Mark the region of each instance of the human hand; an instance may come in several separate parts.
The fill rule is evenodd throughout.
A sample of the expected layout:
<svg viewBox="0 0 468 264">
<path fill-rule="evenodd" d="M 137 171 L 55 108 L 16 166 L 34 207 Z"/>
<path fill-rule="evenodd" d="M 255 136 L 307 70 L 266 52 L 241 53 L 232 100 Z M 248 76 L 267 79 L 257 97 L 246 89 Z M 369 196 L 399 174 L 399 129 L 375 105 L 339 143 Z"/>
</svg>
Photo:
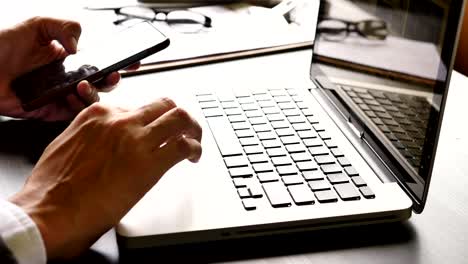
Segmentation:
<svg viewBox="0 0 468 264">
<path fill-rule="evenodd" d="M 0 73 L 0 114 L 12 117 L 40 119 L 50 121 L 71 119 L 85 107 L 99 100 L 98 91 L 110 91 L 120 81 L 120 75 L 116 72 L 110 73 L 98 87 L 94 86 L 85 81 L 79 83 L 77 87 L 77 93 L 69 95 L 64 100 L 53 103 L 31 112 L 23 111 L 20 101 L 12 90 L 10 84 L 17 77 L 41 66 L 66 57 L 71 54 L 76 53 L 78 40 L 81 34 L 81 27 L 79 23 L 72 21 L 40 17 L 34 17 L 12 28 L 0 31 Z M 129 70 L 137 69 L 139 65 L 132 65 Z"/>
<path fill-rule="evenodd" d="M 78 254 L 89 247 L 104 233 L 116 224 L 129 210 L 162 176 L 171 167 L 185 158 L 196 163 L 201 155 L 201 141 L 202 131 L 200 125 L 186 112 L 168 99 L 161 99 L 134 111 L 128 111 L 109 107 L 96 103 L 81 112 L 64 132 L 49 145 L 36 165 L 22 190 L 9 200 L 20 206 L 36 223 L 42 235 L 49 259 L 70 257 Z"/>
</svg>

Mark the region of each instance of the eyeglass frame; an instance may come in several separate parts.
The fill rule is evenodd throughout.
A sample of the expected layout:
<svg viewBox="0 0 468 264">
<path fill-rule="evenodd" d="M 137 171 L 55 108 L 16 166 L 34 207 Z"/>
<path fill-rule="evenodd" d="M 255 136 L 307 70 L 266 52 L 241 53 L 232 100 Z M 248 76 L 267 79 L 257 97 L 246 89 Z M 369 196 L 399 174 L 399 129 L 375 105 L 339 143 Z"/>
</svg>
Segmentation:
<svg viewBox="0 0 468 264">
<path fill-rule="evenodd" d="M 124 16 L 124 18 L 113 21 L 114 25 L 118 25 L 131 19 L 139 19 L 152 22 L 157 21 L 162 21 L 171 24 L 167 19 L 163 20 L 158 20 L 157 17 L 158 14 L 163 14 L 167 17 L 168 14 L 175 11 L 185 11 L 198 14 L 204 17 L 204 23 L 199 23 L 194 20 L 189 20 L 196 23 L 184 23 L 187 24 L 199 24 L 207 28 L 211 27 L 212 20 L 210 17 L 198 12 L 185 9 L 166 9 L 168 10 L 161 9 L 157 9 L 153 7 L 141 6 L 124 6 L 126 7 L 121 7 L 109 9 L 107 10 L 113 10 L 116 15 Z M 121 10 L 125 8 L 131 8 L 129 7 L 136 8 L 141 8 L 151 10 L 154 14 L 154 19 L 149 19 L 146 17 L 141 16 L 122 13 Z M 180 22 L 176 24 L 185 24 Z"/>
<path fill-rule="evenodd" d="M 330 21 L 336 21 L 344 23 L 346 27 L 344 29 L 340 29 L 340 32 L 344 32 L 346 33 L 343 38 L 343 39 L 349 36 L 353 32 L 367 39 L 372 39 L 385 40 L 388 35 L 388 29 L 387 24 L 384 20 L 368 19 L 362 20 L 355 22 L 337 18 L 326 17 L 320 18 L 317 24 L 317 32 L 318 34 L 323 33 L 328 33 L 326 32 L 321 31 L 319 26 L 321 22 L 329 20 Z M 358 25 L 364 23 L 364 24 L 368 23 L 372 23 L 374 22 L 380 22 L 385 27 L 381 29 L 383 29 L 387 30 L 387 34 L 386 34 L 381 38 L 380 38 L 376 35 L 367 34 L 363 32 L 359 29 Z M 331 27 L 326 29 L 331 30 Z M 334 33 L 329 33 L 332 34 Z"/>
</svg>

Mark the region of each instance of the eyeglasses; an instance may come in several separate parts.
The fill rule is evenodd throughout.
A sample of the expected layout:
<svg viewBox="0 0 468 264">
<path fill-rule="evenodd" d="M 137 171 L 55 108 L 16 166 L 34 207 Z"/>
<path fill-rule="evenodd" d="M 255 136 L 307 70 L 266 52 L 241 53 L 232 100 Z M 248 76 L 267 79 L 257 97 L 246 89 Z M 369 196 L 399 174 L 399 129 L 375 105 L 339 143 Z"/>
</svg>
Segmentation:
<svg viewBox="0 0 468 264">
<path fill-rule="evenodd" d="M 327 40 L 332 41 L 340 41 L 345 39 L 350 33 L 355 32 L 360 36 L 368 39 L 375 40 L 385 40 L 389 33 L 386 22 L 381 20 L 366 20 L 355 22 L 348 21 L 340 19 L 328 18 L 324 18 L 319 21 L 317 28 L 317 32 L 322 37 Z"/>
<path fill-rule="evenodd" d="M 119 25 L 131 19 L 139 19 L 153 22 L 158 21 L 166 22 L 170 27 L 181 33 L 197 33 L 207 28 L 210 28 L 212 22 L 211 18 L 195 11 L 187 10 L 159 10 L 154 8 L 135 6 L 130 6 L 128 7 L 123 7 L 114 9 L 115 14 L 122 17 L 112 22 L 116 25 Z"/>
</svg>

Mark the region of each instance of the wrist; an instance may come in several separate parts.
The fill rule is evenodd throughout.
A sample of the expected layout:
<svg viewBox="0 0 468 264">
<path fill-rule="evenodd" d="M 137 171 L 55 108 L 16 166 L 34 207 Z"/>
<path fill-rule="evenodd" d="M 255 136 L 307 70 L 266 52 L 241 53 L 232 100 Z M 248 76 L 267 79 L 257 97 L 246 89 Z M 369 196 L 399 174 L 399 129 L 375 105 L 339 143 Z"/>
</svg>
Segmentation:
<svg viewBox="0 0 468 264">
<path fill-rule="evenodd" d="M 22 209 L 29 217 L 33 221 L 37 228 L 42 239 L 46 253 L 47 257 L 49 258 L 53 257 L 53 247 L 54 235 L 48 227 L 55 226 L 51 223 L 48 223 L 47 219 L 44 213 L 36 206 L 39 204 L 34 201 L 36 200 L 31 199 L 31 195 L 24 192 L 19 192 L 9 199 L 9 201 Z"/>
</svg>

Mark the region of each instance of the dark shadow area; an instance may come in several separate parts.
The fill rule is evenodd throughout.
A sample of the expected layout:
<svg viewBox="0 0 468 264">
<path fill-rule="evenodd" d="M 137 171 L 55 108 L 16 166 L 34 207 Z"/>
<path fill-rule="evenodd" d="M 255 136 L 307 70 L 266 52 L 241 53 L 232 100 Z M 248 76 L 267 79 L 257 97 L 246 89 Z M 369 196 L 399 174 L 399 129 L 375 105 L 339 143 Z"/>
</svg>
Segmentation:
<svg viewBox="0 0 468 264">
<path fill-rule="evenodd" d="M 36 163 L 42 153 L 49 143 L 55 139 L 69 124 L 69 122 L 48 122 L 33 120 L 4 120 L 0 122 L 0 136 L 1 140 L 0 149 L 0 154 L 17 155 L 23 156 L 33 163 Z"/>
<path fill-rule="evenodd" d="M 208 263 L 234 261 L 301 254 L 304 254 L 355 248 L 402 243 L 406 243 L 415 239 L 416 235 L 413 228 L 409 222 L 404 223 L 398 223 L 335 229 L 319 231 L 312 231 L 290 234 L 286 234 L 222 241 L 211 242 L 178 246 L 173 246 L 134 250 L 130 251 L 120 251 L 120 263 Z"/>
<path fill-rule="evenodd" d="M 66 264 L 91 263 L 110 264 L 114 262 L 112 261 L 103 254 L 97 251 L 93 250 L 88 250 L 83 254 L 73 259 L 65 261 L 49 261 L 46 263 L 51 264 L 55 264 L 68 263 Z"/>
</svg>

